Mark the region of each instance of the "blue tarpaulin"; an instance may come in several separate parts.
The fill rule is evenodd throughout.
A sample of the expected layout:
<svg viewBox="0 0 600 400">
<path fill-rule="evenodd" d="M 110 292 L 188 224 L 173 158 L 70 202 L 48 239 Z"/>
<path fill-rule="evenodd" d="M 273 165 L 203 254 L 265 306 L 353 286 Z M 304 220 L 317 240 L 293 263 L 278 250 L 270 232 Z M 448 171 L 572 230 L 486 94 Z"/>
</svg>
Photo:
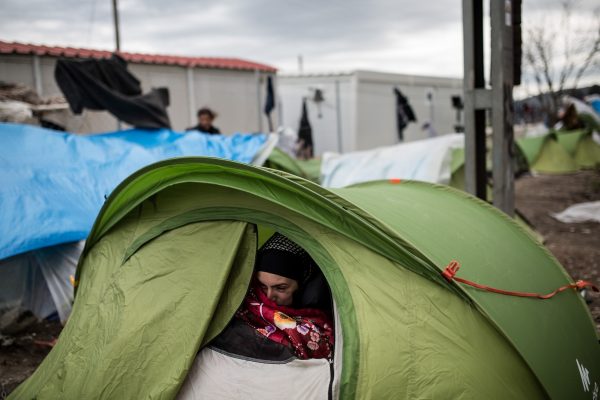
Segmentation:
<svg viewBox="0 0 600 400">
<path fill-rule="evenodd" d="M 80 240 L 86 238 L 105 199 L 120 182 L 132 173 L 145 166 L 158 161 L 179 156 L 213 156 L 248 163 L 256 156 L 267 140 L 267 136 L 263 134 L 206 135 L 195 131 L 180 133 L 165 129 L 159 130 L 130 130 L 86 136 L 60 132 L 27 125 L 9 124 L 0 124 L 0 259 L 43 247 Z"/>
</svg>

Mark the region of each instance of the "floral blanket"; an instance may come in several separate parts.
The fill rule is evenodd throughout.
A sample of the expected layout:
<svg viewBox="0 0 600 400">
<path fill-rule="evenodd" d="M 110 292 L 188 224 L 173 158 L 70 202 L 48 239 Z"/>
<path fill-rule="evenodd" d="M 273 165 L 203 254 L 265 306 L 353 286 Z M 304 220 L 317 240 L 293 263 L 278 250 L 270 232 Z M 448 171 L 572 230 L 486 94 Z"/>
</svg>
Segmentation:
<svg viewBox="0 0 600 400">
<path fill-rule="evenodd" d="M 301 359 L 318 358 L 332 359 L 333 349 L 334 336 L 332 323 L 328 316 L 321 310 L 308 308 L 300 309 L 284 306 L 280 306 L 270 300 L 266 296 L 255 284 L 249 291 L 242 306 L 238 311 L 236 316 L 254 328 L 261 334 L 274 341 L 289 347 L 293 350 L 297 357 Z"/>
</svg>

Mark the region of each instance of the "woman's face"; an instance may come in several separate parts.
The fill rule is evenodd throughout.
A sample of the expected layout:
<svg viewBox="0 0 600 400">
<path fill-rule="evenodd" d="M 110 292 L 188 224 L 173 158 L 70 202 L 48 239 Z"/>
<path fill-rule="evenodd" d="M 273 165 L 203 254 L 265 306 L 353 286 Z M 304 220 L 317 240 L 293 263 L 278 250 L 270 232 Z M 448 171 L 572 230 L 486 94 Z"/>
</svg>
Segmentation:
<svg viewBox="0 0 600 400">
<path fill-rule="evenodd" d="M 298 285 L 297 281 L 292 279 L 268 272 L 260 271 L 257 274 L 257 278 L 261 289 L 266 296 L 280 306 L 288 306 L 292 304 L 293 300 L 293 293 L 298 289 Z"/>
</svg>

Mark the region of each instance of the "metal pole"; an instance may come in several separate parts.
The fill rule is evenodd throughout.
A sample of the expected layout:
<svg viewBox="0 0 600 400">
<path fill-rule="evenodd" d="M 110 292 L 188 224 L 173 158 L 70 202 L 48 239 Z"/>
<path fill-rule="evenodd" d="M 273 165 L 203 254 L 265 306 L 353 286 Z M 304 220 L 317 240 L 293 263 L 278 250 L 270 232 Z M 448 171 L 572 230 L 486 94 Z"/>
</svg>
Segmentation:
<svg viewBox="0 0 600 400">
<path fill-rule="evenodd" d="M 285 126 L 283 116 L 283 103 L 281 98 L 278 94 L 277 96 L 277 102 L 278 122 L 278 127 L 283 127 Z"/>
<path fill-rule="evenodd" d="M 492 158 L 493 166 L 493 202 L 495 206 L 510 216 L 514 216 L 514 188 L 513 155 L 514 138 L 513 125 L 513 52 L 512 19 L 512 0 L 490 1 L 491 39 L 491 72 L 492 94 L 492 118 L 493 140 Z"/>
<path fill-rule="evenodd" d="M 463 0 L 463 32 L 464 54 L 464 76 L 463 80 L 464 96 L 464 121 L 465 143 L 465 186 L 466 191 L 484 200 L 486 199 L 486 167 L 485 163 L 486 157 L 485 134 L 485 108 L 489 106 L 489 94 L 485 92 L 483 38 L 483 5 L 482 0 Z"/>
<path fill-rule="evenodd" d="M 432 90 L 428 92 L 427 97 L 429 108 L 429 122 L 432 129 L 433 129 L 434 123 L 434 109 L 433 92 L 433 88 Z"/>
<path fill-rule="evenodd" d="M 341 154 L 343 151 L 342 135 L 341 124 L 341 111 L 340 98 L 341 100 L 340 91 L 340 84 L 339 80 L 335 80 L 336 103 L 336 123 L 337 127 L 338 145 L 338 152 Z"/>
<path fill-rule="evenodd" d="M 34 86 L 38 95 L 43 97 L 43 93 L 42 76 L 41 71 L 40 60 L 38 55 L 34 55 L 32 56 L 33 60 L 33 70 Z"/>
<path fill-rule="evenodd" d="M 257 70 L 256 68 L 255 73 L 257 96 L 257 108 L 258 126 L 258 130 L 259 132 L 263 132 L 262 108 L 261 106 L 262 102 L 261 91 L 261 78 L 260 73 L 258 69 Z"/>
<path fill-rule="evenodd" d="M 186 74 L 187 81 L 188 103 L 190 123 L 190 126 L 195 126 L 197 122 L 196 119 L 196 107 L 194 85 L 194 74 L 193 67 L 188 67 L 187 70 L 187 76 Z"/>
<path fill-rule="evenodd" d="M 118 9 L 117 0 L 112 0 L 113 12 L 113 16 L 115 33 L 116 51 L 120 53 L 120 41 L 119 24 Z"/>
<path fill-rule="evenodd" d="M 273 76 L 274 92 L 276 101 L 277 119 L 277 124 L 278 128 L 284 125 L 283 122 L 283 112 L 282 108 L 283 106 L 282 101 L 279 95 L 279 91 L 278 80 L 276 75 Z"/>
</svg>

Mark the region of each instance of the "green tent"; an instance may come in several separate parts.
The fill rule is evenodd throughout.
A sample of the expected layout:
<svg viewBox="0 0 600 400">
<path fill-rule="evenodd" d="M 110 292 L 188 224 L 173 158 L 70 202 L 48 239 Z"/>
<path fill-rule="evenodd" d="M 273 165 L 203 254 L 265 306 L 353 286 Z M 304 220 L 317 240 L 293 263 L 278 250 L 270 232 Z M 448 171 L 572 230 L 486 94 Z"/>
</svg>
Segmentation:
<svg viewBox="0 0 600 400">
<path fill-rule="evenodd" d="M 551 132 L 546 135 L 537 137 L 527 138 L 523 138 L 516 141 L 518 149 L 521 151 L 529 166 L 530 170 L 541 173 L 558 174 L 576 172 L 579 168 L 567 150 L 561 144 L 558 140 L 555 132 Z"/>
<path fill-rule="evenodd" d="M 598 165 L 600 165 L 600 145 L 594 141 L 591 130 L 578 130 L 576 131 L 557 131 L 557 137 L 559 142 L 567 151 L 572 157 L 579 168 L 593 168 Z"/>
<path fill-rule="evenodd" d="M 600 163 L 600 145 L 593 140 L 592 132 L 588 130 L 580 130 L 576 131 L 553 131 L 543 136 L 527 138 L 523 138 L 516 141 L 517 145 L 517 150 L 521 152 L 531 170 L 540 173 L 558 174 L 575 172 L 582 168 L 592 168 Z"/>
<path fill-rule="evenodd" d="M 290 156 L 279 148 L 275 147 L 265 162 L 265 166 L 274 169 L 282 171 L 304 178 L 319 184 L 320 176 L 321 159 L 298 160 Z"/>
<path fill-rule="evenodd" d="M 458 148 L 452 150 L 451 167 L 451 178 L 449 184 L 451 187 L 462 190 L 465 190 L 465 165 L 464 148 Z"/>
<path fill-rule="evenodd" d="M 107 200 L 89 236 L 78 266 L 76 295 L 72 313 L 56 345 L 34 374 L 11 394 L 12 399 L 174 398 L 182 387 L 198 353 L 224 328 L 241 302 L 250 279 L 258 241 L 256 231 L 280 231 L 305 248 L 320 266 L 332 291 L 336 317 L 336 345 L 334 361 L 325 377 L 332 398 L 351 399 L 469 399 L 546 398 L 591 399 L 600 381 L 600 346 L 593 322 L 582 298 L 571 288 L 547 300 L 504 296 L 446 280 L 441 272 L 454 259 L 463 265 L 456 276 L 503 289 L 547 293 L 572 281 L 551 254 L 502 213 L 475 198 L 451 188 L 414 181 L 368 183 L 331 191 L 288 174 L 217 159 L 184 158 L 164 161 L 142 169 L 123 182 Z M 261 375 L 260 362 L 248 363 L 226 371 L 228 384 L 223 390 L 237 390 L 241 398 L 259 397 L 261 393 L 245 393 L 239 381 L 243 368 L 251 368 L 254 380 L 267 379 L 285 365 L 264 364 L 272 372 Z M 295 360 L 308 366 L 325 360 Z"/>
</svg>

